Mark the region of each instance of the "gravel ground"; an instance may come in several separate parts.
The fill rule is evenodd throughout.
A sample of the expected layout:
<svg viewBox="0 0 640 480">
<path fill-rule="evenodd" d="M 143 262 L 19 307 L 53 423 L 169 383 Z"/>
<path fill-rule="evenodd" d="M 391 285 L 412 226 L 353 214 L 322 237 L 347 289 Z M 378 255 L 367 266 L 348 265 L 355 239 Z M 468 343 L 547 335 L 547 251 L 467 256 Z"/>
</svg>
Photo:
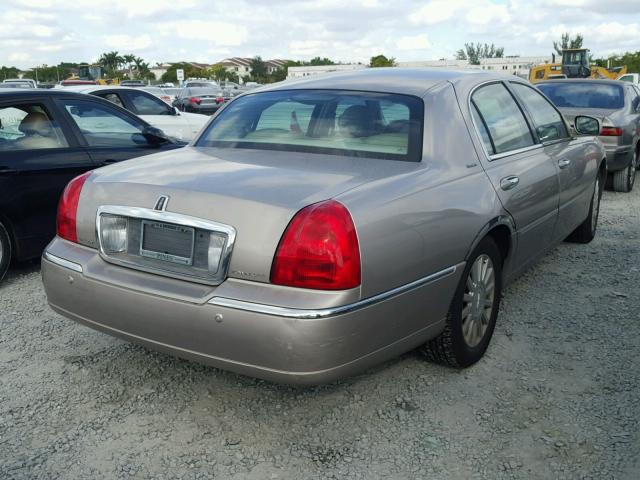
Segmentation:
<svg viewBox="0 0 640 480">
<path fill-rule="evenodd" d="M 144 479 L 324 479 L 329 478 L 458 479 L 640 479 L 640 295 L 640 187 L 631 194 L 604 193 L 599 234 L 590 245 L 562 244 L 506 290 L 493 341 L 484 360 L 468 370 L 458 371 L 430 364 L 414 352 L 336 384 L 306 389 L 274 385 L 152 352 L 80 326 L 53 313 L 46 305 L 37 265 L 14 268 L 0 289 L 0 479 L 121 478 Z"/>
</svg>

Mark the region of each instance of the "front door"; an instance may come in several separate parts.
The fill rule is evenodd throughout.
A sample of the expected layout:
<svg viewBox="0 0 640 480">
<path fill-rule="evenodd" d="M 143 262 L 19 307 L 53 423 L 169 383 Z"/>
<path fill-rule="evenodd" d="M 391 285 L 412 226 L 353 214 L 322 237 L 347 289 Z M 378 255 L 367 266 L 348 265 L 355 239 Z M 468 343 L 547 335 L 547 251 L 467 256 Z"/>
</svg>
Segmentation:
<svg viewBox="0 0 640 480">
<path fill-rule="evenodd" d="M 514 269 L 522 268 L 535 260 L 553 241 L 554 230 L 558 214 L 559 188 L 556 167 L 543 146 L 537 143 L 532 131 L 517 101 L 502 82 L 494 82 L 480 87 L 472 94 L 471 103 L 473 119 L 483 141 L 488 159 L 485 169 L 504 207 L 511 215 L 515 223 L 517 234 L 517 245 L 512 264 Z"/>
</svg>

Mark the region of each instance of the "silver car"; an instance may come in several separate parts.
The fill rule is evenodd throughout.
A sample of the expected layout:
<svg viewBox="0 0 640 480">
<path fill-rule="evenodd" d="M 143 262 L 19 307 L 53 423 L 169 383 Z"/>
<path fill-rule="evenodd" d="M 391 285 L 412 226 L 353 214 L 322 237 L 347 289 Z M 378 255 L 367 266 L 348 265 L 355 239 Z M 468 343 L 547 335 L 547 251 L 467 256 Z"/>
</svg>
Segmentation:
<svg viewBox="0 0 640 480">
<path fill-rule="evenodd" d="M 49 303 L 55 311 L 90 327 L 160 350 L 236 372 L 287 383 L 316 384 L 350 374 L 419 346 L 429 358 L 456 367 L 467 367 L 482 358 L 493 333 L 503 286 L 564 238 L 587 243 L 595 234 L 606 163 L 604 150 L 599 140 L 572 132 L 557 109 L 528 82 L 512 77 L 424 70 L 372 69 L 267 87 L 238 97 L 223 108 L 189 147 L 97 170 L 71 181 L 59 205 L 57 236 L 44 251 L 42 274 Z M 598 122 L 593 117 L 576 118 L 577 133 L 598 134 Z"/>
<path fill-rule="evenodd" d="M 560 110 L 571 123 L 577 114 L 597 117 L 601 123 L 600 139 L 605 146 L 608 170 L 610 175 L 609 182 L 615 191 L 628 192 L 632 190 L 636 174 L 636 169 L 640 167 L 638 157 L 640 150 L 640 90 L 635 85 L 615 80 L 570 79 L 569 80 L 542 82 L 536 85 Z"/>
</svg>

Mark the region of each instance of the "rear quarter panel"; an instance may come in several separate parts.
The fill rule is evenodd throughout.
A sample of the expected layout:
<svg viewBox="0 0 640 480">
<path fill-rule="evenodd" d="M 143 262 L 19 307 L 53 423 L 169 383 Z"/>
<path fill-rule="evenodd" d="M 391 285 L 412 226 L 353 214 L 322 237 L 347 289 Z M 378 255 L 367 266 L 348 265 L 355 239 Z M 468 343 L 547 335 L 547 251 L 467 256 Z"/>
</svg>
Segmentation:
<svg viewBox="0 0 640 480">
<path fill-rule="evenodd" d="M 424 144 L 422 162 L 416 164 L 415 170 L 385 179 L 370 182 L 336 197 L 348 207 L 354 219 L 360 244 L 362 267 L 362 297 L 367 297 L 410 282 L 464 261 L 477 236 L 490 221 L 501 213 L 501 207 L 494 190 L 481 166 L 462 117 L 452 86 L 447 83 L 433 88 L 425 98 L 425 117 Z"/>
</svg>

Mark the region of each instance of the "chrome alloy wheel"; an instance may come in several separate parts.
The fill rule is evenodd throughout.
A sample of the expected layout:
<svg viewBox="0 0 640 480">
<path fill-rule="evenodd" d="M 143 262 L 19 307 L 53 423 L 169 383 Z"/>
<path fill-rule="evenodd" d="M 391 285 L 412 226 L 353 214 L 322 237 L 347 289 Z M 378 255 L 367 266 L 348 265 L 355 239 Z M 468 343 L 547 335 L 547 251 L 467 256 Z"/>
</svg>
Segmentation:
<svg viewBox="0 0 640 480">
<path fill-rule="evenodd" d="M 469 347 L 475 347 L 481 342 L 489 325 L 492 314 L 495 295 L 495 272 L 492 260 L 488 255 L 482 254 L 475 261 L 470 270 L 466 281 L 465 292 L 463 296 L 462 315 L 462 331 L 465 342 Z"/>
<path fill-rule="evenodd" d="M 592 202 L 593 208 L 591 218 L 591 231 L 594 232 L 596 231 L 597 222 L 598 220 L 600 200 L 599 189 L 600 191 L 599 182 L 599 175 L 595 182 L 594 192 Z"/>
</svg>

